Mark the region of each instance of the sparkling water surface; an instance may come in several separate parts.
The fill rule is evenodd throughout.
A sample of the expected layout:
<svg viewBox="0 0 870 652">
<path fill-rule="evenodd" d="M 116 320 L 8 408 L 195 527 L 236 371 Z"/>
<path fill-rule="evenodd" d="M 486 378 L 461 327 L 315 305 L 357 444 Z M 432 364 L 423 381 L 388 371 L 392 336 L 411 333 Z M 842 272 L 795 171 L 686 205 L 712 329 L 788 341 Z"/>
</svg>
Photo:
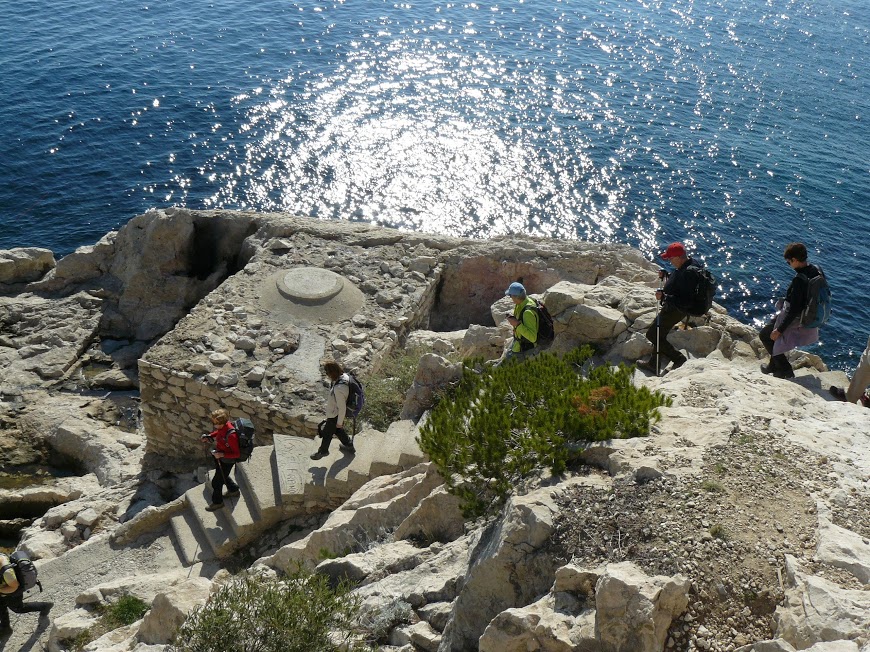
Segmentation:
<svg viewBox="0 0 870 652">
<path fill-rule="evenodd" d="M 870 203 L 870 84 L 870 6 L 863 0 L 610 0 L 467 3 L 349 1 L 315 2 L 169 0 L 61 3 L 56 0 L 6 3 L 0 31 L 0 248 L 43 245 L 60 255 L 94 241 L 149 207 L 250 208 L 476 237 L 520 233 L 634 244 L 651 257 L 667 243 L 683 239 L 722 281 L 720 300 L 739 319 L 761 323 L 792 277 L 781 252 L 790 240 L 804 241 L 834 287 L 835 315 L 815 350 L 834 368 L 853 367 L 870 331 L 866 278 Z"/>
</svg>

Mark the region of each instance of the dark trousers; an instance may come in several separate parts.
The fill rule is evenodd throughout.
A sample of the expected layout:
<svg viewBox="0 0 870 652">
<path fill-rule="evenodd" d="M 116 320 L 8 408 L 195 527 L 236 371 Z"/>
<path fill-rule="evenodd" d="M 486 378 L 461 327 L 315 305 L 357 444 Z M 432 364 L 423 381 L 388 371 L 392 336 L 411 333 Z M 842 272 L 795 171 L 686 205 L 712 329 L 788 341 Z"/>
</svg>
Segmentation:
<svg viewBox="0 0 870 652">
<path fill-rule="evenodd" d="M 213 458 L 215 463 L 215 473 L 212 482 L 212 504 L 223 504 L 223 497 L 222 492 L 224 483 L 229 491 L 238 491 L 239 487 L 230 476 L 230 472 L 235 468 L 233 463 L 224 461 L 223 459 Z"/>
<path fill-rule="evenodd" d="M 337 421 L 337 417 L 327 418 L 323 423 L 322 427 L 318 429 L 322 440 L 319 448 L 319 452 L 327 454 L 333 436 L 336 436 L 346 447 L 353 447 L 352 441 L 343 428 L 336 428 Z"/>
<path fill-rule="evenodd" d="M 653 322 L 646 334 L 647 339 L 651 342 L 654 348 L 653 354 L 651 360 L 655 362 L 657 352 L 674 362 L 686 359 L 667 339 L 668 334 L 674 326 L 687 317 L 687 313 L 681 311 L 666 305 L 662 307 L 659 313 L 657 322 Z M 656 350 L 657 342 L 658 337 L 658 347 Z"/>
<path fill-rule="evenodd" d="M 46 610 L 52 606 L 52 603 L 42 602 L 32 602 L 24 603 L 22 596 L 12 597 L 7 596 L 5 597 L 0 597 L 0 629 L 9 628 L 10 626 L 9 609 L 18 614 L 33 612 L 41 612 Z"/>
<path fill-rule="evenodd" d="M 793 369 L 785 354 L 774 355 L 773 350 L 775 342 L 771 338 L 771 334 L 775 326 L 775 319 L 763 327 L 759 334 L 760 339 L 770 356 L 770 366 L 774 374 L 780 374 L 789 375 L 793 374 Z"/>
</svg>

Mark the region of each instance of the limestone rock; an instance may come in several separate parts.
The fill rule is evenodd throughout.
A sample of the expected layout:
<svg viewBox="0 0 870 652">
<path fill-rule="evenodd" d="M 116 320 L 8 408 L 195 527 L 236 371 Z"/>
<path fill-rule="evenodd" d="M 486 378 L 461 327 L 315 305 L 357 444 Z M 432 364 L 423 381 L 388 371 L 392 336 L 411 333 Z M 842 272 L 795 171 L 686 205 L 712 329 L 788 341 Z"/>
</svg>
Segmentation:
<svg viewBox="0 0 870 652">
<path fill-rule="evenodd" d="M 453 352 L 460 348 L 467 330 L 462 330 L 447 332 L 439 332 L 424 330 L 415 330 L 408 337 L 406 344 L 406 350 L 431 351 L 443 355 Z"/>
<path fill-rule="evenodd" d="M 76 604 L 80 606 L 110 603 L 124 596 L 133 596 L 145 602 L 150 604 L 158 594 L 182 582 L 187 579 L 188 571 L 180 568 L 163 573 L 148 575 L 137 575 L 129 576 L 96 585 L 81 593 L 76 598 Z"/>
<path fill-rule="evenodd" d="M 365 584 L 368 577 L 380 578 L 385 575 L 403 571 L 415 567 L 435 554 L 433 550 L 418 547 L 406 541 L 396 541 L 374 546 L 361 553 L 356 553 L 333 559 L 323 561 L 316 568 L 317 573 L 328 576 L 337 583 L 343 579 L 358 585 Z"/>
<path fill-rule="evenodd" d="M 82 608 L 78 608 L 60 616 L 53 618 L 52 626 L 49 635 L 48 646 L 49 652 L 64 652 L 67 648 L 61 643 L 75 638 L 80 634 L 96 624 L 98 620 L 97 615 L 92 612 Z"/>
<path fill-rule="evenodd" d="M 464 519 L 461 512 L 459 499 L 447 492 L 446 487 L 441 486 L 426 497 L 419 504 L 399 526 L 392 535 L 397 540 L 412 538 L 429 542 L 436 541 L 446 542 L 454 540 L 464 533 Z"/>
<path fill-rule="evenodd" d="M 825 508 L 820 508 L 819 513 L 819 526 L 818 543 L 816 555 L 819 560 L 847 570 L 865 585 L 870 585 L 870 542 L 865 538 L 851 531 L 833 524 L 824 514 Z"/>
<path fill-rule="evenodd" d="M 628 328 L 628 322 L 620 311 L 612 308 L 598 306 L 578 305 L 565 311 L 558 317 L 554 317 L 554 326 L 557 340 L 565 341 L 573 343 L 609 343 Z"/>
<path fill-rule="evenodd" d="M 594 638 L 594 622 L 587 616 L 578 618 L 573 615 L 555 612 L 552 595 L 547 595 L 539 600 L 525 607 L 507 609 L 499 614 L 488 624 L 479 641 L 478 652 L 526 652 L 530 650 L 539 650 L 549 652 L 573 652 L 579 649 L 597 649 Z"/>
<path fill-rule="evenodd" d="M 496 359 L 500 357 L 504 349 L 506 341 L 510 335 L 510 330 L 499 327 L 491 327 L 476 325 L 470 325 L 466 331 L 459 347 L 460 353 L 464 358 L 481 356 L 489 360 Z"/>
<path fill-rule="evenodd" d="M 211 582 L 207 579 L 200 577 L 184 579 L 169 590 L 157 594 L 152 603 L 150 611 L 145 615 L 139 630 L 139 641 L 150 644 L 167 644 L 172 642 L 179 628 L 193 608 L 205 603 L 210 593 Z"/>
<path fill-rule="evenodd" d="M 509 608 L 523 606 L 549 589 L 556 566 L 553 557 L 541 550 L 554 530 L 554 518 L 559 511 L 552 497 L 552 490 L 548 488 L 534 491 L 524 496 L 514 496 L 508 501 L 499 520 L 489 526 L 472 553 L 472 561 L 457 599 L 450 621 L 445 629 L 441 652 L 449 652 L 473 649 L 486 626 L 497 614 Z"/>
<path fill-rule="evenodd" d="M 263 564 L 286 571 L 294 567 L 298 562 L 311 569 L 319 562 L 322 549 L 336 552 L 359 547 L 361 539 L 376 540 L 380 532 L 393 529 L 406 519 L 413 509 L 442 482 L 433 465 L 424 464 L 401 473 L 374 479 L 355 492 L 347 502 L 332 513 L 320 528 L 301 539 L 282 547 L 274 555 L 259 560 L 257 564 Z"/>
<path fill-rule="evenodd" d="M 83 282 L 97 277 L 107 272 L 115 251 L 114 247 L 117 233 L 113 231 L 108 233 L 95 244 L 77 248 L 74 252 L 63 257 L 58 263 L 50 283 L 51 287 L 62 287 Z"/>
<path fill-rule="evenodd" d="M 638 652 L 658 652 L 664 648 L 668 630 L 673 620 L 687 609 L 690 582 L 682 576 L 669 577 L 659 576 L 649 577 L 630 561 L 615 564 L 609 564 L 597 583 L 595 593 L 596 615 L 596 637 L 603 646 L 609 646 L 617 650 L 632 650 Z"/>
<path fill-rule="evenodd" d="M 421 357 L 413 384 L 406 395 L 400 418 L 416 420 L 428 409 L 434 404 L 434 395 L 438 390 L 458 381 L 462 374 L 462 363 L 452 363 L 439 355 L 428 353 Z"/>
<path fill-rule="evenodd" d="M 820 642 L 840 639 L 853 640 L 870 632 L 870 592 L 844 589 L 829 581 L 819 577 L 805 574 L 801 569 L 796 558 L 786 554 L 786 574 L 788 581 L 785 606 L 778 607 L 775 614 L 776 632 L 779 636 L 801 650 Z"/>
<path fill-rule="evenodd" d="M 37 280 L 43 276 L 51 269 L 55 267 L 55 261 L 53 253 L 49 249 L 35 248 L 15 248 L 13 249 L 0 251 L 0 284 L 11 284 L 31 282 Z"/>
</svg>

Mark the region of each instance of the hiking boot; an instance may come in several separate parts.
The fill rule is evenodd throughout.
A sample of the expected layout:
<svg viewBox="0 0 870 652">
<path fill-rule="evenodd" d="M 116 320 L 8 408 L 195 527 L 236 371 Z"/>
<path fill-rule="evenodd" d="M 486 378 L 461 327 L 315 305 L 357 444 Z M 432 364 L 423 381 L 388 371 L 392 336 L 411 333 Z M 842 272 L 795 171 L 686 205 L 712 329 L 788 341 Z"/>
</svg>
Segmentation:
<svg viewBox="0 0 870 652">
<path fill-rule="evenodd" d="M 239 497 L 240 495 L 240 491 L 237 487 L 237 489 L 225 492 L 223 495 L 226 498 L 232 498 Z"/>
<path fill-rule="evenodd" d="M 0 637 L 5 637 L 11 635 L 13 631 L 11 627 L 12 626 L 7 625 L 7 626 L 0 627 Z"/>
<path fill-rule="evenodd" d="M 347 445 L 343 443 L 339 445 L 339 449 L 344 452 L 353 453 L 357 452 L 356 451 L 353 445 Z"/>
<path fill-rule="evenodd" d="M 310 459 L 315 460 L 319 460 L 328 455 L 328 452 L 324 452 L 318 451 L 310 455 Z"/>
<path fill-rule="evenodd" d="M 761 373 L 768 375 L 770 374 L 774 374 L 776 371 L 775 367 L 769 363 L 767 364 L 762 364 L 760 368 Z"/>
<path fill-rule="evenodd" d="M 671 370 L 672 371 L 684 365 L 687 360 L 686 356 L 681 356 L 681 357 L 674 360 L 673 363 Z"/>
<path fill-rule="evenodd" d="M 221 509 L 224 508 L 224 503 L 220 502 L 222 503 L 213 503 L 209 505 L 206 507 L 206 511 L 213 512 Z"/>
<path fill-rule="evenodd" d="M 786 370 L 777 370 L 773 372 L 773 376 L 780 379 L 791 379 L 795 377 L 794 371 L 791 368 Z"/>
<path fill-rule="evenodd" d="M 862 405 L 866 408 L 870 408 L 870 396 L 869 396 L 865 393 L 860 397 L 860 401 Z"/>
<path fill-rule="evenodd" d="M 846 391 L 840 387 L 834 386 L 829 386 L 829 393 L 839 401 L 847 401 L 846 395 Z"/>
</svg>

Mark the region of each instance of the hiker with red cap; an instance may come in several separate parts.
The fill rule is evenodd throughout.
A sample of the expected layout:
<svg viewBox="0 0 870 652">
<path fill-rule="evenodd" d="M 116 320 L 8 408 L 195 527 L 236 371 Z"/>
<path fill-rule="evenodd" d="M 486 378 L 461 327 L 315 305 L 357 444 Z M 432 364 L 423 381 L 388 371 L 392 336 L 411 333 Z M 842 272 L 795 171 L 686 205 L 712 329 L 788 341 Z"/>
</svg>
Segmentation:
<svg viewBox="0 0 870 652">
<path fill-rule="evenodd" d="M 692 311 L 691 307 L 695 299 L 699 280 L 693 270 L 701 269 L 702 265 L 687 255 L 684 245 L 679 242 L 674 242 L 659 256 L 670 263 L 676 270 L 670 275 L 664 270 L 660 270 L 659 279 L 668 278 L 663 287 L 656 291 L 656 299 L 661 302 L 661 308 L 654 323 L 650 327 L 645 335 L 655 348 L 649 360 L 639 362 L 638 366 L 659 375 L 671 360 L 673 364 L 672 369 L 680 368 L 688 359 L 667 340 L 667 335 L 676 324 L 685 319 Z"/>
</svg>

